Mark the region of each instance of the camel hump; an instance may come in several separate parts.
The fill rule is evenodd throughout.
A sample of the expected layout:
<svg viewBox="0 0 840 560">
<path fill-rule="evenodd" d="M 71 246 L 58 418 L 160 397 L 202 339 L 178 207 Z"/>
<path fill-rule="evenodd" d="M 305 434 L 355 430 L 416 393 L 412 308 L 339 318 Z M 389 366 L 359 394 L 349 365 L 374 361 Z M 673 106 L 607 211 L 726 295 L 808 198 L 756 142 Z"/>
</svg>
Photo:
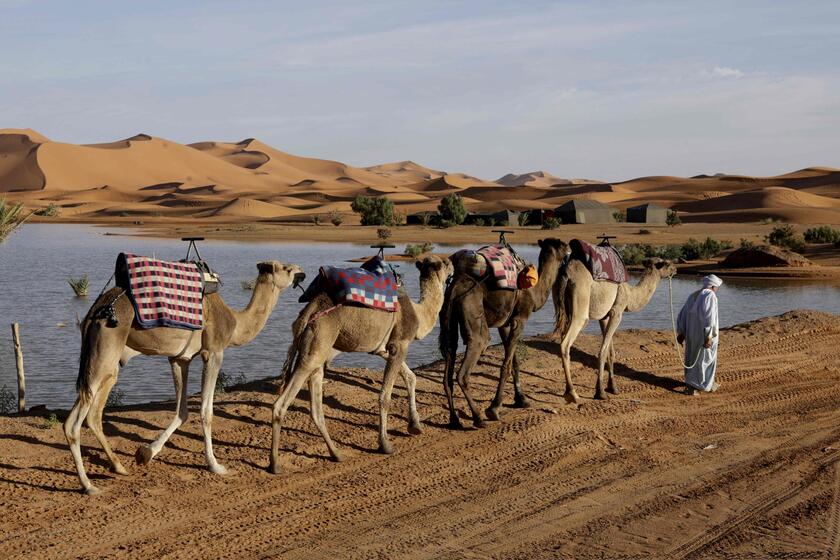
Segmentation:
<svg viewBox="0 0 840 560">
<path fill-rule="evenodd" d="M 409 296 L 402 288 L 398 292 L 399 314 L 390 338 L 392 340 L 410 340 L 414 338 L 419 328 L 420 322 Z"/>
</svg>

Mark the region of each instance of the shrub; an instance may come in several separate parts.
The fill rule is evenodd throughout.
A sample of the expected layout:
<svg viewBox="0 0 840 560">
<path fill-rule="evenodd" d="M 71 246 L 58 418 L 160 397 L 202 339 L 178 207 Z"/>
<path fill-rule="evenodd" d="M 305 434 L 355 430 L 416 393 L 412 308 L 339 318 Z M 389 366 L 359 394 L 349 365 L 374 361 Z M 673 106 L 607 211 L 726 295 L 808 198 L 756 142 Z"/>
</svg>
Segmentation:
<svg viewBox="0 0 840 560">
<path fill-rule="evenodd" d="M 256 283 L 256 279 L 251 279 L 253 280 L 245 280 L 241 281 L 241 286 L 243 290 L 250 291 L 254 290 Z"/>
<path fill-rule="evenodd" d="M 771 217 L 765 217 L 759 222 L 763 225 L 766 225 L 770 224 L 777 223 L 780 221 L 776 219 Z"/>
<path fill-rule="evenodd" d="M 449 228 L 454 226 L 457 225 L 455 222 L 441 218 L 438 222 L 438 226 L 442 228 Z"/>
<path fill-rule="evenodd" d="M 640 229 L 638 232 L 639 235 L 648 235 L 652 233 L 650 230 L 646 229 Z"/>
<path fill-rule="evenodd" d="M 6 202 L 5 198 L 0 198 L 0 242 L 4 241 L 8 236 L 25 222 L 30 217 L 22 215 L 22 204 L 11 204 Z"/>
<path fill-rule="evenodd" d="M 705 241 L 701 242 L 691 238 L 685 243 L 681 245 L 682 254 L 682 258 L 689 260 L 708 259 L 727 249 L 733 247 L 730 241 L 718 241 L 711 238 L 707 237 Z"/>
<path fill-rule="evenodd" d="M 615 221 L 621 223 L 625 222 L 625 216 L 623 212 L 619 211 L 614 211 L 612 215 Z"/>
<path fill-rule="evenodd" d="M 434 245 L 428 242 L 425 242 L 421 244 L 407 244 L 404 251 L 405 255 L 416 259 L 416 258 L 425 253 L 431 252 L 434 248 Z"/>
<path fill-rule="evenodd" d="M 473 225 L 481 227 L 485 226 L 486 224 L 485 220 L 481 218 L 476 218 L 473 223 Z"/>
<path fill-rule="evenodd" d="M 247 381 L 246 377 L 241 373 L 232 376 L 228 374 L 223 370 L 220 370 L 217 376 L 215 387 L 215 393 L 224 393 L 232 387 L 236 385 L 240 385 L 246 383 Z"/>
<path fill-rule="evenodd" d="M 422 226 L 428 226 L 432 222 L 433 218 L 436 214 L 431 212 L 423 212 L 419 214 L 420 221 Z"/>
<path fill-rule="evenodd" d="M 755 243 L 752 241 L 748 239 L 742 238 L 739 243 L 739 248 L 744 249 L 751 249 L 755 247 Z"/>
<path fill-rule="evenodd" d="M 770 244 L 786 248 L 799 253 L 803 252 L 805 248 L 805 243 L 803 237 L 796 232 L 793 226 L 789 224 L 775 226 L 771 232 L 764 238 Z"/>
<path fill-rule="evenodd" d="M 679 225 L 682 223 L 680 218 L 676 210 L 669 209 L 667 213 L 666 220 L 666 224 L 669 226 L 674 226 Z"/>
<path fill-rule="evenodd" d="M 650 257 L 657 257 L 668 260 L 675 261 L 684 258 L 682 250 L 679 245 L 667 245 L 654 248 L 646 255 Z"/>
<path fill-rule="evenodd" d="M 628 245 L 618 246 L 617 249 L 626 265 L 639 265 L 647 256 L 646 247 L 638 244 L 626 244 Z"/>
<path fill-rule="evenodd" d="M 330 220 L 333 225 L 337 227 L 341 225 L 343 222 L 343 216 L 340 212 L 336 211 L 332 211 L 330 214 Z"/>
<path fill-rule="evenodd" d="M 392 225 L 405 225 L 407 220 L 406 212 L 404 211 L 398 210 L 394 212 L 394 221 Z"/>
<path fill-rule="evenodd" d="M 59 215 L 59 208 L 55 203 L 51 203 L 45 208 L 40 209 L 35 211 L 35 215 L 47 217 L 53 217 Z"/>
<path fill-rule="evenodd" d="M 10 414 L 16 411 L 18 405 L 17 398 L 13 392 L 4 384 L 0 390 L 0 413 L 5 415 Z"/>
<path fill-rule="evenodd" d="M 321 220 L 320 216 L 316 214 L 311 216 L 311 220 L 313 223 L 313 224 L 317 226 L 320 225 Z"/>
<path fill-rule="evenodd" d="M 71 287 L 77 297 L 87 297 L 88 293 L 89 283 L 89 279 L 87 273 L 81 277 L 78 278 L 68 277 L 67 282 Z"/>
<path fill-rule="evenodd" d="M 542 225 L 542 229 L 547 230 L 551 230 L 559 228 L 562 223 L 560 219 L 555 217 L 545 219 Z"/>
<path fill-rule="evenodd" d="M 355 198 L 351 205 L 352 210 L 360 215 L 362 225 L 380 225 L 389 226 L 394 225 L 394 203 L 385 197 L 367 197 L 359 195 Z"/>
<path fill-rule="evenodd" d="M 528 225 L 529 219 L 530 217 L 528 212 L 523 212 L 519 213 L 517 218 L 518 224 L 519 226 L 523 227 Z"/>
<path fill-rule="evenodd" d="M 520 340 L 517 344 L 515 351 L 515 355 L 520 366 L 523 365 L 528 358 L 529 354 L 529 347 L 525 343 Z"/>
<path fill-rule="evenodd" d="M 380 240 L 384 242 L 385 241 L 391 237 L 392 233 L 390 229 L 391 228 L 383 227 L 377 229 L 377 235 Z"/>
<path fill-rule="evenodd" d="M 43 426 L 44 429 L 51 429 L 56 426 L 60 424 L 60 421 L 55 413 L 51 413 L 46 419 L 45 417 L 45 422 Z"/>
<path fill-rule="evenodd" d="M 443 221 L 449 221 L 456 225 L 462 224 L 466 218 L 467 212 L 461 196 L 456 193 L 450 193 L 443 198 L 439 204 L 438 209 Z"/>
<path fill-rule="evenodd" d="M 106 408 L 110 408 L 122 406 L 124 400 L 125 394 L 122 390 L 118 388 L 114 388 L 109 394 L 106 400 Z"/>
<path fill-rule="evenodd" d="M 804 236 L 805 241 L 812 243 L 836 243 L 840 242 L 840 231 L 829 226 L 825 225 L 809 229 L 805 231 Z"/>
</svg>

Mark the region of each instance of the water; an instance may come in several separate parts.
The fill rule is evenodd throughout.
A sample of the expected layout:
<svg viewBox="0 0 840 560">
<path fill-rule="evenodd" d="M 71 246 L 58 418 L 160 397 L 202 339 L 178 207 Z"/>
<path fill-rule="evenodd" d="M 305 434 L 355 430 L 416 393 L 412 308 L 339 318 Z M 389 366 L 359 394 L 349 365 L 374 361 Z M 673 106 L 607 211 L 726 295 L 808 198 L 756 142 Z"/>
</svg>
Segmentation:
<svg viewBox="0 0 840 560">
<path fill-rule="evenodd" d="M 15 370 L 9 323 L 20 322 L 27 376 L 27 404 L 67 408 L 74 400 L 80 337 L 75 325 L 77 314 L 82 317 L 112 273 L 117 252 L 125 251 L 170 260 L 182 258 L 187 245 L 181 241 L 105 235 L 106 229 L 77 225 L 28 224 L 0 246 L 0 385 L 15 391 Z M 346 266 L 346 260 L 370 254 L 368 246 L 345 243 L 290 243 L 270 242 L 250 243 L 207 241 L 200 244 L 201 255 L 223 276 L 222 296 L 231 307 L 244 308 L 252 293 L 241 288 L 241 281 L 256 277 L 256 262 L 272 259 L 300 264 L 311 279 L 322 265 Z M 721 323 L 726 326 L 799 308 L 811 308 L 840 314 L 840 287 L 814 283 L 750 280 L 729 278 L 719 292 Z M 248 346 L 226 349 L 223 370 L 232 377 L 242 373 L 248 380 L 277 375 L 290 339 L 289 326 L 303 305 L 296 303 L 300 292 L 284 291 L 263 332 Z M 166 358 L 138 356 L 121 372 L 117 387 L 125 393 L 125 404 L 173 398 L 174 391 Z M 645 310 L 624 316 L 621 328 L 670 329 L 667 284 L 662 284 Z M 438 359 L 436 329 L 425 340 L 412 343 L 408 361 L 412 367 Z M 553 326 L 553 306 L 550 302 L 530 319 L 525 331 L 527 335 L 549 332 Z M 335 361 L 335 365 L 382 368 L 382 359 L 362 354 L 344 354 Z M 67 276 L 80 276 L 86 272 L 91 276 L 90 298 L 76 299 L 66 281 Z M 676 310 L 692 290 L 698 287 L 698 279 L 675 277 L 673 284 Z M 400 263 L 408 291 L 416 299 L 418 291 L 418 273 L 411 263 Z M 191 368 L 189 385 L 191 393 L 199 389 L 201 365 Z M 524 258 L 536 262 L 538 246 L 515 246 Z M 591 322 L 588 331 L 597 333 L 597 324 Z M 459 247 L 453 246 L 441 250 L 454 251 Z"/>
</svg>

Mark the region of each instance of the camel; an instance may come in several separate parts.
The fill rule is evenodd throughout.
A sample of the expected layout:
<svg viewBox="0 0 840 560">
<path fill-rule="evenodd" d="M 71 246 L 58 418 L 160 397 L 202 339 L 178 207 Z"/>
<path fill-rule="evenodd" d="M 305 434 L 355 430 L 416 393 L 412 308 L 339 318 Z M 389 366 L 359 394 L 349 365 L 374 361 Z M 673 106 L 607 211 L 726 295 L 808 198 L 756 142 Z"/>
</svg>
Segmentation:
<svg viewBox="0 0 840 560">
<path fill-rule="evenodd" d="M 671 261 L 658 258 L 644 260 L 644 272 L 635 286 L 625 283 L 618 284 L 606 281 L 595 281 L 586 266 L 579 260 L 571 259 L 561 272 L 553 290 L 556 317 L 555 334 L 561 337 L 560 348 L 566 384 L 565 397 L 568 402 L 579 403 L 579 398 L 572 384 L 570 369 L 570 350 L 578 335 L 590 319 L 599 321 L 603 338 L 599 353 L 599 369 L 595 392 L 595 399 L 608 399 L 602 384 L 606 360 L 608 363 L 609 377 L 606 391 L 617 395 L 617 388 L 614 379 L 614 335 L 625 312 L 635 312 L 644 308 L 652 297 L 661 279 L 673 276 L 676 272 L 676 267 Z"/>
<path fill-rule="evenodd" d="M 268 261 L 257 264 L 259 273 L 249 305 L 243 311 L 231 310 L 217 293 L 205 295 L 203 302 L 204 326 L 203 330 L 187 330 L 163 327 L 144 329 L 138 327 L 132 305 L 122 288 L 113 288 L 98 297 L 81 323 L 82 343 L 77 383 L 78 397 L 63 427 L 84 492 L 90 495 L 100 493 L 87 477 L 81 455 L 80 442 L 81 425 L 86 420 L 106 454 L 115 473 L 125 475 L 127 471 L 112 450 L 102 430 L 102 414 L 108 394 L 116 382 L 120 366 L 124 366 L 132 357 L 142 354 L 169 357 L 176 393 L 176 414 L 167 428 L 150 445 L 137 448 L 136 461 L 146 465 L 162 448 L 170 436 L 188 418 L 187 393 L 188 368 L 192 360 L 199 354 L 203 361 L 201 417 L 205 447 L 205 455 L 210 471 L 226 475 L 227 469 L 217 461 L 213 452 L 211 433 L 214 391 L 225 348 L 247 344 L 261 332 L 283 289 L 302 281 L 305 276 L 300 266 Z"/>
<path fill-rule="evenodd" d="M 384 358 L 386 362 L 379 401 L 380 417 L 378 452 L 390 455 L 394 450 L 387 433 L 388 410 L 396 374 L 400 373 L 406 385 L 409 398 L 409 434 L 419 434 L 422 430 L 415 400 L 416 376 L 404 362 L 411 341 L 423 339 L 434 328 L 443 299 L 444 284 L 453 271 L 451 262 L 437 257 L 428 257 L 415 263 L 420 273 L 420 299 L 416 304 L 404 293 L 400 293 L 398 310 L 392 313 L 351 305 L 334 305 L 328 295 L 322 294 L 313 299 L 301 312 L 293 327 L 293 339 L 283 371 L 283 387 L 273 406 L 272 435 L 269 471 L 275 474 L 280 473 L 279 452 L 281 431 L 287 410 L 304 383 L 308 382 L 310 397 L 310 413 L 325 442 L 332 459 L 339 462 L 343 458 L 331 439 L 325 422 L 322 401 L 322 389 L 325 365 L 341 352 L 367 352 Z"/>
<path fill-rule="evenodd" d="M 568 252 L 568 245 L 559 239 L 549 238 L 539 241 L 540 251 L 538 261 L 539 279 L 536 285 L 528 289 L 515 290 L 493 289 L 484 281 L 480 281 L 467 274 L 462 274 L 455 277 L 446 292 L 446 301 L 441 312 L 440 345 L 441 352 L 446 362 L 444 385 L 450 412 L 449 426 L 454 429 L 462 428 L 454 403 L 454 379 L 459 330 L 465 342 L 466 348 L 457 378 L 473 417 L 475 427 L 483 427 L 484 423 L 469 389 L 469 375 L 490 342 L 489 328 L 498 328 L 504 347 L 505 353 L 495 397 L 485 412 L 489 420 L 498 420 L 506 380 L 512 369 L 515 395 L 514 406 L 526 409 L 530 404 L 521 387 L 519 377 L 519 366 L 515 350 L 525 325 L 532 314 L 542 308 L 551 293 L 551 287 L 555 282 L 560 264 Z"/>
</svg>

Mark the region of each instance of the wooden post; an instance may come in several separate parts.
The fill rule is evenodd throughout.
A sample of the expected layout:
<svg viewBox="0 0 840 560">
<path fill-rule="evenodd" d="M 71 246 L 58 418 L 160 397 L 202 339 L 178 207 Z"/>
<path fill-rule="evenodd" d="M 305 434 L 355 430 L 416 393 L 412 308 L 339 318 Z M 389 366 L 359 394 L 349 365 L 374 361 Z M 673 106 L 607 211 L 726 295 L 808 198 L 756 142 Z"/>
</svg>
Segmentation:
<svg viewBox="0 0 840 560">
<path fill-rule="evenodd" d="M 14 347 L 16 357 L 16 361 L 18 384 L 18 411 L 21 413 L 25 412 L 25 376 L 22 350 L 20 340 L 18 323 L 12 323 L 11 327 L 12 331 Z"/>
</svg>

